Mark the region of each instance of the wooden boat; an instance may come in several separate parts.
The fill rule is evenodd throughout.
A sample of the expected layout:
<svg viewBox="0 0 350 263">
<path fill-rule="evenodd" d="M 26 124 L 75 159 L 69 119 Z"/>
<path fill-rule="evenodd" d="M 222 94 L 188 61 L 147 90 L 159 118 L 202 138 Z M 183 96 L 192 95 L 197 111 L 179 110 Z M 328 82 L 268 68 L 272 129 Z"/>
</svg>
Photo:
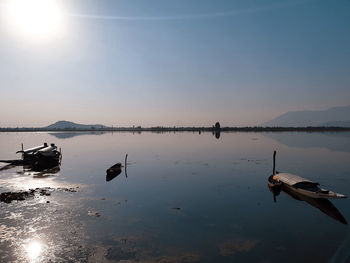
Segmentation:
<svg viewBox="0 0 350 263">
<path fill-rule="evenodd" d="M 273 157 L 273 173 L 268 179 L 268 183 L 269 187 L 280 187 L 282 186 L 290 190 L 308 197 L 319 199 L 338 198 L 346 198 L 346 196 L 326 189 L 320 188 L 318 182 L 314 182 L 296 175 L 288 173 L 279 173 L 275 171 L 275 160 L 276 150 Z"/>
<path fill-rule="evenodd" d="M 22 159 L 14 160 L 0 160 L 0 162 L 8 163 L 12 165 L 26 165 L 40 167 L 51 167 L 59 165 L 61 161 L 61 156 L 62 158 L 61 152 L 57 150 L 57 145 L 56 147 L 54 143 L 49 146 L 46 142 L 42 145 L 38 146 L 28 149 L 24 150 L 22 145 L 22 150 L 15 153 L 22 153 Z"/>
<path fill-rule="evenodd" d="M 24 150 L 23 149 L 23 144 L 22 146 L 22 150 L 20 151 L 15 152 L 18 153 L 22 153 L 22 158 L 24 163 L 27 164 L 34 163 L 38 161 L 38 159 L 44 159 L 57 160 L 59 159 L 61 154 L 60 153 L 57 149 L 57 146 L 54 144 L 47 145 L 49 144 L 45 143 L 42 145 L 38 146 Z"/>
<path fill-rule="evenodd" d="M 110 173 L 119 172 L 117 171 L 121 170 L 122 165 L 120 164 L 122 163 L 116 163 L 116 164 L 112 166 L 105 171 L 108 173 Z"/>
</svg>

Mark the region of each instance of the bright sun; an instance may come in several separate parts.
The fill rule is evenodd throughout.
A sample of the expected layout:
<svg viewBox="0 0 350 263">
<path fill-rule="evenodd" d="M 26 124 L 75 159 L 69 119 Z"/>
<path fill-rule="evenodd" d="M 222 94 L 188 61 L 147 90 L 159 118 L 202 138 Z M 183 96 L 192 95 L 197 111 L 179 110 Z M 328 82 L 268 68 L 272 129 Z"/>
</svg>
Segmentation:
<svg viewBox="0 0 350 263">
<path fill-rule="evenodd" d="M 13 0 L 9 2 L 9 10 L 11 18 L 14 24 L 20 31 L 32 36 L 41 37 L 45 37 L 57 35 L 62 29 L 63 16 L 61 8 L 55 0 Z"/>
</svg>

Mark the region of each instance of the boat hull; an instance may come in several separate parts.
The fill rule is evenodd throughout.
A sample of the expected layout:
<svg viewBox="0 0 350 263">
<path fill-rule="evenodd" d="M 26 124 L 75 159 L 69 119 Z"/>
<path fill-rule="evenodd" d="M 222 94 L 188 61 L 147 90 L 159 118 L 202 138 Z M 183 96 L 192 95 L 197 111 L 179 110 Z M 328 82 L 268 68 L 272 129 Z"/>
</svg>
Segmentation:
<svg viewBox="0 0 350 263">
<path fill-rule="evenodd" d="M 316 199 L 335 199 L 346 198 L 346 196 L 342 194 L 336 193 L 329 190 L 323 189 L 317 187 L 312 190 L 304 189 L 305 188 L 296 187 L 285 182 L 274 180 L 273 175 L 271 175 L 268 179 L 268 185 L 270 189 L 274 189 L 282 187 L 282 189 L 288 190 L 304 196 Z"/>
</svg>

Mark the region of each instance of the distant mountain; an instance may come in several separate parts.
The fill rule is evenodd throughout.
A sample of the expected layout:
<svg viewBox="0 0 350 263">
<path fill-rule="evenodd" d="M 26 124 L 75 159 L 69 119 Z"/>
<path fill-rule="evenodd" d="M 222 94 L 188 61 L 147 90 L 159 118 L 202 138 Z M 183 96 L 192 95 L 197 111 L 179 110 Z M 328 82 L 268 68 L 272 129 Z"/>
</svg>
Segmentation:
<svg viewBox="0 0 350 263">
<path fill-rule="evenodd" d="M 322 124 L 322 126 L 335 127 L 350 127 L 350 120 L 346 121 L 337 121 L 329 122 Z M 349 117 L 350 119 L 350 116 Z"/>
<path fill-rule="evenodd" d="M 73 122 L 67 121 L 59 121 L 55 123 L 45 127 L 42 128 L 47 129 L 58 129 L 56 130 L 65 129 L 74 129 L 78 130 L 91 129 L 97 129 L 106 128 L 106 126 L 98 124 L 89 125 L 83 124 L 78 124 Z"/>
<path fill-rule="evenodd" d="M 272 126 L 291 127 L 319 126 L 340 126 L 349 127 L 350 111 L 350 105 L 343 107 L 334 107 L 327 110 L 319 111 L 302 111 L 290 112 L 283 114 L 276 118 L 270 121 L 263 123 L 262 126 L 267 126 L 274 127 Z"/>
</svg>

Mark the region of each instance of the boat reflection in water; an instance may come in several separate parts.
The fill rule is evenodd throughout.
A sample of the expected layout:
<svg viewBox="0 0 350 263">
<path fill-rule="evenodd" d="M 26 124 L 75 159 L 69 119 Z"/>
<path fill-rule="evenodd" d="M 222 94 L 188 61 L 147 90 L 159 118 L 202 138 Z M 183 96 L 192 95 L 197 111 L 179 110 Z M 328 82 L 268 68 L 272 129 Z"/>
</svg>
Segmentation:
<svg viewBox="0 0 350 263">
<path fill-rule="evenodd" d="M 121 173 L 121 169 L 119 170 L 115 170 L 115 171 L 111 173 L 107 173 L 106 176 L 106 180 L 107 182 L 112 180 L 116 177 Z"/>
<path fill-rule="evenodd" d="M 107 182 L 112 180 L 121 173 L 122 169 L 122 167 L 121 163 L 117 163 L 106 170 L 106 180 Z"/>
<path fill-rule="evenodd" d="M 52 175 L 57 174 L 60 170 L 60 166 L 54 166 L 52 167 L 46 168 L 41 170 L 35 169 L 37 170 L 29 170 L 34 172 L 33 178 L 45 178 Z"/>
<path fill-rule="evenodd" d="M 269 190 L 273 193 L 273 197 L 275 202 L 277 201 L 276 198 L 280 193 L 282 191 L 291 197 L 297 200 L 306 202 L 312 206 L 319 209 L 321 211 L 330 217 L 344 224 L 348 224 L 346 220 L 336 207 L 327 199 L 313 198 L 307 196 L 299 193 L 295 191 L 294 192 L 292 188 L 282 185 L 278 186 L 271 186 L 269 183 L 268 186 Z"/>
</svg>

